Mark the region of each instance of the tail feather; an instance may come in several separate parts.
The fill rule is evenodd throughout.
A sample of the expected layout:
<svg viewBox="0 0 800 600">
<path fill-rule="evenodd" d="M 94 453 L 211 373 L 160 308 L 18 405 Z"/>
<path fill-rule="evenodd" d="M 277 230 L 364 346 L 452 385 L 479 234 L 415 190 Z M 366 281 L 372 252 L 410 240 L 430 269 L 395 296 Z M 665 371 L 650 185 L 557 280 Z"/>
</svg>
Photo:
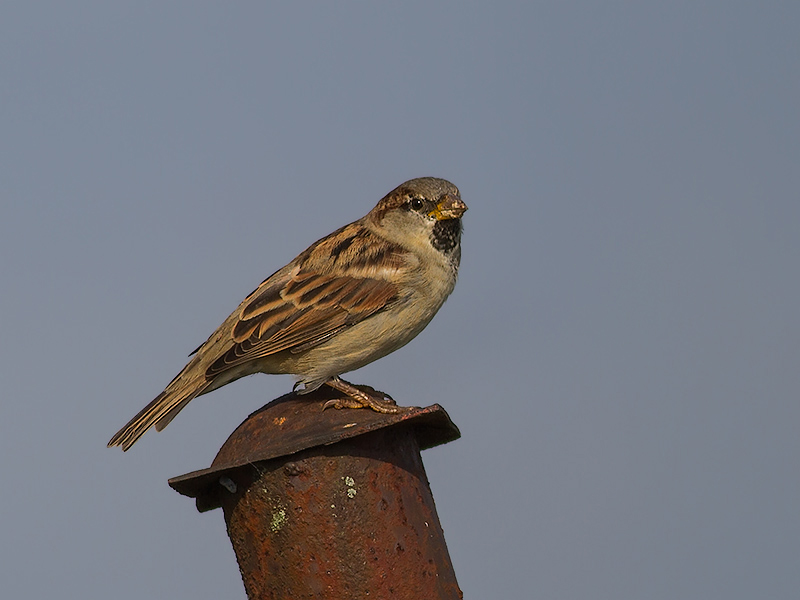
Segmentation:
<svg viewBox="0 0 800 600">
<path fill-rule="evenodd" d="M 155 425 L 157 430 L 161 431 L 178 413 L 190 401 L 203 392 L 209 383 L 203 379 L 180 386 L 170 385 L 135 416 L 109 440 L 108 447 L 121 446 L 125 452 L 151 427 Z"/>
<path fill-rule="evenodd" d="M 160 432 L 165 428 L 186 405 L 191 400 L 199 394 L 199 393 L 181 401 L 160 417 L 158 419 L 155 423 L 155 429 Z"/>
</svg>

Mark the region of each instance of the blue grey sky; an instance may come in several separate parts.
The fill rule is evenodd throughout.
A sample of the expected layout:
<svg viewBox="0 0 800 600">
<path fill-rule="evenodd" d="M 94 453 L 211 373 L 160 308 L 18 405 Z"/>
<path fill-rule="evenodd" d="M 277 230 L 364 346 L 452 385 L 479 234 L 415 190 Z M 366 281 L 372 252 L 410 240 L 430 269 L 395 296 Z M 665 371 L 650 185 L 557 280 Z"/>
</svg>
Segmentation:
<svg viewBox="0 0 800 600">
<path fill-rule="evenodd" d="M 462 431 L 462 439 L 423 455 L 459 582 L 466 598 L 557 599 L 795 598 L 800 587 L 800 313 L 800 35 L 800 6 L 795 2 L 679 2 L 401 3 L 7 2 L 0 18 L 0 264 L 3 286 L 0 298 L 0 476 L 0 583 L 7 598 L 245 598 L 220 511 L 204 514 L 167 486 L 167 478 L 208 466 L 229 433 L 253 410 L 291 389 L 289 376 L 253 376 L 194 401 L 163 433 L 149 433 L 127 454 L 104 447 L 110 436 L 164 387 L 194 349 L 259 282 L 315 240 L 366 213 L 384 194 L 406 179 L 429 174 L 454 181 L 467 204 L 460 284 L 431 325 L 412 344 L 349 377 L 385 390 L 402 404 L 442 404 Z"/>
</svg>

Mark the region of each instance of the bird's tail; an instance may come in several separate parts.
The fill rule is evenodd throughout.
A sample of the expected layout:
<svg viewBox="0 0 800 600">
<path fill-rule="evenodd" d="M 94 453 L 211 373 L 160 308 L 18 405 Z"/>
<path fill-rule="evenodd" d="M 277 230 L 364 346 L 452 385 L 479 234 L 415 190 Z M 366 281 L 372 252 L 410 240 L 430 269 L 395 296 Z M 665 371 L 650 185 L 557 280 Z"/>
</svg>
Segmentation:
<svg viewBox="0 0 800 600">
<path fill-rule="evenodd" d="M 210 382 L 206 381 L 204 377 L 186 377 L 190 365 L 169 384 L 165 390 L 161 393 L 135 416 L 111 438 L 107 447 L 120 446 L 126 451 L 154 424 L 157 431 L 161 431 L 191 400 L 205 391 Z"/>
</svg>

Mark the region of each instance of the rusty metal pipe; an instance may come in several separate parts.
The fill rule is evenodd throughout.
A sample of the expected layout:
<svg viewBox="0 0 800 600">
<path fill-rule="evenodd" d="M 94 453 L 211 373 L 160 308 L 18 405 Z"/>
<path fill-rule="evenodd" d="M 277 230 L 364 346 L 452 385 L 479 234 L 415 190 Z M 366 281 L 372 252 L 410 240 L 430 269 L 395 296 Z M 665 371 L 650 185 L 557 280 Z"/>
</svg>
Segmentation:
<svg viewBox="0 0 800 600">
<path fill-rule="evenodd" d="M 456 439 L 460 433 L 442 408 L 436 405 L 396 415 L 385 415 L 366 410 L 320 410 L 321 403 L 330 398 L 330 392 L 322 391 L 303 398 L 290 394 L 271 403 L 249 417 L 224 444 L 211 468 L 174 478 L 169 484 L 181 493 L 196 498 L 198 509 L 202 511 L 222 506 L 229 534 L 249 599 L 306 598 L 461 599 L 419 450 Z"/>
</svg>

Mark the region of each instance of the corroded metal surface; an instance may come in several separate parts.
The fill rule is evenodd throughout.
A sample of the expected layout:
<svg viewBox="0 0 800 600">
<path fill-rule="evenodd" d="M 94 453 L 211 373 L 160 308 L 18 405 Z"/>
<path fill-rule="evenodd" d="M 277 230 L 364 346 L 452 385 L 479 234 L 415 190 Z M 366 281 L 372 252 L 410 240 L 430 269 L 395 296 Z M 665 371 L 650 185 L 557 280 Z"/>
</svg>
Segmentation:
<svg viewBox="0 0 800 600">
<path fill-rule="evenodd" d="M 219 507 L 224 487 L 220 485 L 220 476 L 228 476 L 237 469 L 256 462 L 287 456 L 312 447 L 331 444 L 383 428 L 402 425 L 413 429 L 421 450 L 458 439 L 460 433 L 443 408 L 436 404 L 422 409 L 415 407 L 397 414 L 384 414 L 366 409 L 322 410 L 323 402 L 336 397 L 337 392 L 326 386 L 311 394 L 301 396 L 288 394 L 271 402 L 249 416 L 231 435 L 220 450 L 211 467 L 170 479 L 168 484 L 180 493 L 197 499 L 197 507 L 201 512 Z"/>
<path fill-rule="evenodd" d="M 382 414 L 369 410 L 321 410 L 322 404 L 337 392 L 322 390 L 305 396 L 286 395 L 249 416 L 224 444 L 210 468 L 171 479 L 169 484 L 181 493 L 195 498 L 200 511 L 221 506 L 249 599 L 313 598 L 338 599 L 352 598 L 457 600 L 461 597 L 420 455 L 420 450 L 457 439 L 460 433 L 441 407 L 414 408 L 398 414 Z"/>
<path fill-rule="evenodd" d="M 305 598 L 456 599 L 461 598 L 413 431 L 407 428 L 388 428 L 344 440 L 338 444 L 305 450 L 287 460 L 275 460 L 254 465 L 234 476 L 236 492 L 223 495 L 223 511 L 249 599 Z"/>
</svg>

